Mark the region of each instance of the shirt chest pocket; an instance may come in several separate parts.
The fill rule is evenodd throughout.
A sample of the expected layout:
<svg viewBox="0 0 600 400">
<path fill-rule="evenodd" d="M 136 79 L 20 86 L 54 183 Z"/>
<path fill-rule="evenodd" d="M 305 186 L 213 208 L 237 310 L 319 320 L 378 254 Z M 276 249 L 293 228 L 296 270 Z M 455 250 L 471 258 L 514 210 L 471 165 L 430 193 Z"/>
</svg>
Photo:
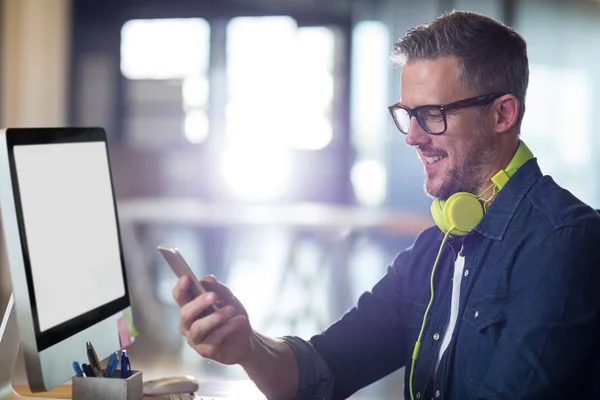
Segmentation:
<svg viewBox="0 0 600 400">
<path fill-rule="evenodd" d="M 474 300 L 468 304 L 462 316 L 462 324 L 457 338 L 455 371 L 462 375 L 465 382 L 473 388 L 477 387 L 485 377 L 487 372 L 502 330 L 506 321 L 505 316 L 506 296 L 488 295 L 478 300 Z"/>
<path fill-rule="evenodd" d="M 501 322 L 505 319 L 504 312 L 506 301 L 506 296 L 488 296 L 478 301 L 474 301 L 466 307 L 465 311 L 462 317 L 463 322 L 470 326 L 479 332 L 485 330 L 489 327 Z"/>
</svg>

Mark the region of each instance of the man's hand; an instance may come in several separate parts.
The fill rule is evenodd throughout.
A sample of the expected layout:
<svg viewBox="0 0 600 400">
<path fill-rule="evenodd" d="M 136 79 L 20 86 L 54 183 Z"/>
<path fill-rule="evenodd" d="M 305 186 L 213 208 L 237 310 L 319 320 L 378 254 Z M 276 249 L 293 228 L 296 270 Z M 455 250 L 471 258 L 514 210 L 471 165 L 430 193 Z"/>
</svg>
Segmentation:
<svg viewBox="0 0 600 400">
<path fill-rule="evenodd" d="M 190 282 L 188 277 L 182 277 L 177 283 L 173 290 L 173 297 L 180 308 L 180 331 L 186 337 L 188 344 L 202 356 L 223 364 L 238 364 L 244 362 L 250 355 L 254 335 L 245 309 L 226 286 L 217 281 L 213 276 L 208 276 L 200 280 L 208 292 L 192 299 L 189 293 Z M 217 311 L 211 310 L 214 302 L 221 308 Z"/>
<path fill-rule="evenodd" d="M 207 291 L 193 300 L 189 293 L 190 282 L 188 277 L 182 277 L 173 290 L 173 296 L 180 308 L 180 331 L 186 337 L 188 342 L 201 356 L 225 364 L 240 364 L 267 398 L 288 399 L 295 398 L 298 388 L 298 369 L 295 355 L 290 347 L 282 341 L 260 335 L 251 328 L 246 310 L 226 286 L 220 283 L 211 275 L 200 280 Z M 212 304 L 220 306 L 218 311 L 212 311 Z"/>
</svg>

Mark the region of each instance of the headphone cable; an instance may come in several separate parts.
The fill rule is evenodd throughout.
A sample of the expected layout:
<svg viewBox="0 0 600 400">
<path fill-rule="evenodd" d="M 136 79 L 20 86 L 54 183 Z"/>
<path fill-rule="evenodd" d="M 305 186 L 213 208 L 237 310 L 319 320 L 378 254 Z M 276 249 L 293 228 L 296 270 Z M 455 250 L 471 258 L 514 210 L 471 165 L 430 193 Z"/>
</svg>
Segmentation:
<svg viewBox="0 0 600 400">
<path fill-rule="evenodd" d="M 420 349 L 421 341 L 427 317 L 433 302 L 434 298 L 434 277 L 435 271 L 443 249 L 443 247 L 448 237 L 450 232 L 455 228 L 453 227 L 447 231 L 442 241 L 436 258 L 432 270 L 430 280 L 430 289 L 431 293 L 429 303 L 426 309 L 418 338 L 416 342 L 413 350 L 409 383 L 409 388 L 411 400 L 414 400 L 413 389 L 413 376 L 415 363 Z"/>
</svg>

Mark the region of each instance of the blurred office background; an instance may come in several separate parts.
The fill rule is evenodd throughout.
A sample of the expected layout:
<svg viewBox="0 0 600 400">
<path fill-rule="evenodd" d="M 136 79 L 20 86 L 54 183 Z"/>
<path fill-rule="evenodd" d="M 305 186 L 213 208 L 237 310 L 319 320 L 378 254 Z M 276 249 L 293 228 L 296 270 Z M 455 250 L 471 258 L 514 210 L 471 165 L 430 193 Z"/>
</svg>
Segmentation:
<svg viewBox="0 0 600 400">
<path fill-rule="evenodd" d="M 389 117 L 386 107 L 399 99 L 399 71 L 391 68 L 388 61 L 392 43 L 408 29 L 452 9 L 478 11 L 514 25 L 528 41 L 531 72 L 522 136 L 539 158 L 542 169 L 593 207 L 600 208 L 600 140 L 594 120 L 600 105 L 600 1 L 587 0 L 220 0 L 1 0 L 0 126 L 7 127 L 30 126 L 103 126 L 107 131 L 136 325 L 140 333 L 130 351 L 137 368 L 143 368 L 146 377 L 189 373 L 205 380 L 240 380 L 246 377 L 239 367 L 224 367 L 202 359 L 190 350 L 178 331 L 178 310 L 170 295 L 176 278 L 155 250 L 157 243 L 171 243 L 179 248 L 199 276 L 210 273 L 229 285 L 246 306 L 255 328 L 269 335 L 295 334 L 307 339 L 334 321 L 380 278 L 395 255 L 411 243 L 419 231 L 430 224 L 429 201 L 422 191 L 422 166 Z M 398 372 L 356 394 L 355 399 L 402 399 L 403 371 Z M 11 289 L 4 258 L 0 276 L 2 311 Z M 21 364 L 14 379 L 25 380 Z"/>
</svg>

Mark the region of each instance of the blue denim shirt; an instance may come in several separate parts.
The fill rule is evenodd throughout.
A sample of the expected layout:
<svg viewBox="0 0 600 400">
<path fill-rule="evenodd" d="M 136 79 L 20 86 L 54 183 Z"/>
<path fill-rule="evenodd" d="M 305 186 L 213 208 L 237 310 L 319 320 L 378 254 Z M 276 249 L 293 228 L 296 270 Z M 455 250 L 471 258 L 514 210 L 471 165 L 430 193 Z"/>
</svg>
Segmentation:
<svg viewBox="0 0 600 400">
<path fill-rule="evenodd" d="M 540 172 L 536 159 L 532 159 L 519 169 L 499 194 L 475 229 L 463 238 L 451 238 L 444 247 L 434 280 L 435 298 L 426 324 L 419 354 L 415 366 L 413 385 L 415 399 L 600 399 L 600 215 Z M 300 376 L 298 399 L 345 399 L 360 389 L 406 365 L 404 396 L 410 400 L 408 383 L 412 352 L 430 296 L 429 282 L 433 264 L 443 237 L 441 231 L 435 226 L 422 232 L 410 248 L 399 254 L 382 279 L 368 292 L 362 294 L 356 306 L 323 332 L 306 341 L 296 337 L 284 337 L 297 356 Z M 462 245 L 465 257 L 457 322 L 450 345 L 441 360 L 437 374 L 433 377 L 434 364 L 449 320 L 454 262 Z"/>
</svg>

